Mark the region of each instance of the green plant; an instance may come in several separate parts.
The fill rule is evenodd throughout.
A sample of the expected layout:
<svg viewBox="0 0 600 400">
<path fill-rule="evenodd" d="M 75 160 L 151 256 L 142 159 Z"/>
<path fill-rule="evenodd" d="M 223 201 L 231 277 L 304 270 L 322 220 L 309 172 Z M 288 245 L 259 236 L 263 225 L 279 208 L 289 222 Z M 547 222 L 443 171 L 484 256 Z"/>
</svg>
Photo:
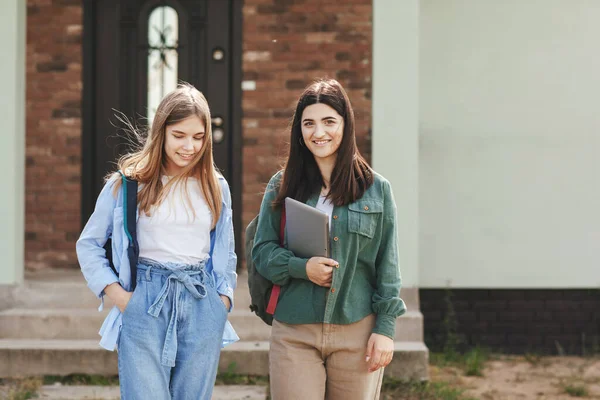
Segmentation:
<svg viewBox="0 0 600 400">
<path fill-rule="evenodd" d="M 459 340 L 457 332 L 458 330 L 458 324 L 454 307 L 452 300 L 452 291 L 448 288 L 445 289 L 444 301 L 446 310 L 442 324 L 443 324 L 445 340 L 444 341 L 443 351 L 446 360 L 451 361 L 458 359 L 458 350 Z"/>
<path fill-rule="evenodd" d="M 467 376 L 483 376 L 483 372 L 485 365 L 489 358 L 489 351 L 481 347 L 477 346 L 464 354 L 458 352 L 452 353 L 430 353 L 430 364 L 442 368 L 449 366 L 453 366 L 462 369 Z"/>
<path fill-rule="evenodd" d="M 237 367 L 236 363 L 232 362 L 228 367 L 226 372 L 221 373 L 217 374 L 216 385 L 258 385 L 262 386 L 267 385 L 269 381 L 267 376 L 252 375 L 238 374 L 235 371 Z"/>
<path fill-rule="evenodd" d="M 560 356 L 565 356 L 566 353 L 562 345 L 556 340 L 555 341 L 555 346 L 557 350 L 557 354 Z"/>
<path fill-rule="evenodd" d="M 565 392 L 571 396 L 576 397 L 587 397 L 589 393 L 585 385 L 581 384 L 568 384 L 563 387 L 563 388 Z"/>
<path fill-rule="evenodd" d="M 119 386 L 119 381 L 118 376 L 86 375 L 88 374 L 73 374 L 65 376 L 60 376 L 48 375 L 43 377 L 43 385 L 51 385 L 56 383 L 60 383 L 64 385 L 80 385 L 103 386 Z"/>
<path fill-rule="evenodd" d="M 437 367 L 442 368 L 446 367 L 449 363 L 449 362 L 445 356 L 445 354 L 443 353 L 430 352 L 429 357 L 429 364 Z"/>
<path fill-rule="evenodd" d="M 524 356 L 525 360 L 531 364 L 533 366 L 538 366 L 542 360 L 542 356 L 538 354 L 532 353 L 526 353 Z"/>
<path fill-rule="evenodd" d="M 472 400 L 464 396 L 464 390 L 459 388 L 454 387 L 450 384 L 446 382 L 427 382 L 403 381 L 388 377 L 384 377 L 381 394 L 381 400 L 441 400 Z"/>
<path fill-rule="evenodd" d="M 6 400 L 27 400 L 32 399 L 37 397 L 37 393 L 42 384 L 42 379 L 33 377 L 35 378 L 14 379 L 14 380 L 7 381 L 8 385 L 8 391 L 6 394 Z"/>
<path fill-rule="evenodd" d="M 486 362 L 488 358 L 488 352 L 478 346 L 469 351 L 464 357 L 464 363 L 463 368 L 467 376 L 483 376 L 483 370 Z"/>
</svg>

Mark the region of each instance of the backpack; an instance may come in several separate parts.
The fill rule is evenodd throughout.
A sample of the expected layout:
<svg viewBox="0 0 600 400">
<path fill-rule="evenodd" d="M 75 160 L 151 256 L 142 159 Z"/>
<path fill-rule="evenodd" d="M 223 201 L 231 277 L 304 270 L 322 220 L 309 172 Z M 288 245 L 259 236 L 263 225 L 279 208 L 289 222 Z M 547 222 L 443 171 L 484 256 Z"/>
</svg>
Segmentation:
<svg viewBox="0 0 600 400">
<path fill-rule="evenodd" d="M 129 241 L 128 250 L 127 248 L 131 278 L 131 291 L 134 291 L 137 281 L 137 265 L 139 257 L 139 247 L 137 239 L 137 195 L 138 181 L 127 179 L 125 175 L 120 171 L 122 178 L 124 222 L 124 229 Z M 109 238 L 104 246 L 110 267 L 118 277 L 118 274 L 112 260 L 112 240 Z"/>
<path fill-rule="evenodd" d="M 275 310 L 281 287 L 279 285 L 275 285 L 269 280 L 261 275 L 256 268 L 252 258 L 252 249 L 257 228 L 259 215 L 257 215 L 248 225 L 245 232 L 245 257 L 248 274 L 248 283 L 251 300 L 250 309 L 268 325 L 272 325 L 273 317 Z M 283 247 L 284 240 L 285 218 L 285 208 L 282 206 L 282 211 L 280 229 L 280 246 Z"/>
</svg>

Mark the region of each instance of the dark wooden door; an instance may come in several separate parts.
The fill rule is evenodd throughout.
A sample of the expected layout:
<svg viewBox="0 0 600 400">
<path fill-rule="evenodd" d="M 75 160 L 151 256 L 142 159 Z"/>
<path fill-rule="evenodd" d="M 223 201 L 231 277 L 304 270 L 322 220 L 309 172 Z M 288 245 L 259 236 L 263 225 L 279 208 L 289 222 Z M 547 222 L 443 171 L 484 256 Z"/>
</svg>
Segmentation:
<svg viewBox="0 0 600 400">
<path fill-rule="evenodd" d="M 241 110 L 241 0 L 84 0 L 84 33 L 82 185 L 82 223 L 86 221 L 93 210 L 95 200 L 102 187 L 104 176 L 115 169 L 115 160 L 128 149 L 127 141 L 118 132 L 119 124 L 115 114 L 120 111 L 131 121 L 143 126 L 152 114 L 151 102 L 169 90 L 180 80 L 189 82 L 203 92 L 208 101 L 213 119 L 214 154 L 216 163 L 232 187 L 236 233 L 239 233 L 241 190 L 241 136 L 240 132 Z M 167 80 L 167 84 L 155 84 Z"/>
</svg>

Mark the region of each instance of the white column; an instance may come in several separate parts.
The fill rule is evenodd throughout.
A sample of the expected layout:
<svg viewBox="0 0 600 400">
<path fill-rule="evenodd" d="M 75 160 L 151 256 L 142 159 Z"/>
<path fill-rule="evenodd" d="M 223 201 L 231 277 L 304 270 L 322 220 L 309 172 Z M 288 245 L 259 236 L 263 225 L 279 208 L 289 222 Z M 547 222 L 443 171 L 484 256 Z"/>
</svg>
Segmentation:
<svg viewBox="0 0 600 400">
<path fill-rule="evenodd" d="M 2 131 L 0 135 L 0 170 L 2 174 L 2 194 L 0 194 L 0 252 L 2 259 L 0 270 L 0 284 L 17 284 L 23 281 L 24 268 L 25 174 L 25 100 L 26 8 L 26 2 L 22 0 L 3 0 L 0 9 L 0 54 L 4 55 L 0 66 L 0 121 L 2 121 Z"/>
<path fill-rule="evenodd" d="M 418 200 L 419 186 L 418 178 L 419 150 L 418 76 L 419 56 L 419 0 L 373 0 L 373 83 L 372 106 L 372 156 L 374 169 L 388 179 L 392 185 L 398 208 L 400 255 L 400 266 L 403 279 L 403 287 L 417 287 L 419 283 L 418 268 L 419 242 Z"/>
</svg>

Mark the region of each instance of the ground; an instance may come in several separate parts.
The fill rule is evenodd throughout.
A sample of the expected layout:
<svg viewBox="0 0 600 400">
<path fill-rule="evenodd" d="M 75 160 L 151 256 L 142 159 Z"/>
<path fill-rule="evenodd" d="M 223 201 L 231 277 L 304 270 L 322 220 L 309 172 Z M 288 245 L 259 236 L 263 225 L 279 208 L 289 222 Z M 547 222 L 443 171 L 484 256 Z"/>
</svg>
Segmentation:
<svg viewBox="0 0 600 400">
<path fill-rule="evenodd" d="M 522 400 L 564 400 L 577 398 L 600 399 L 600 357 L 543 357 L 530 355 L 526 356 L 503 356 L 493 355 L 488 357 L 483 361 L 468 365 L 462 360 L 457 363 L 450 363 L 434 355 L 430 367 L 430 383 L 426 385 L 406 384 L 388 382 L 382 394 L 382 400 Z"/>
<path fill-rule="evenodd" d="M 532 356 L 526 357 L 495 357 L 486 362 L 483 371 L 483 377 L 467 377 L 456 374 L 456 370 L 432 368 L 432 373 L 449 382 L 458 381 L 461 387 L 467 388 L 465 394 L 478 399 L 509 400 L 526 399 L 547 400 L 570 399 L 574 397 L 583 397 L 600 399 L 600 358 L 564 357 L 552 357 L 544 358 Z"/>
<path fill-rule="evenodd" d="M 381 399 L 386 400 L 561 400 L 569 400 L 577 398 L 600 399 L 600 357 L 578 357 L 564 356 L 558 357 L 486 355 L 478 351 L 451 359 L 443 355 L 432 354 L 430 369 L 430 383 L 406 383 L 385 379 Z M 117 383 L 115 378 L 80 377 L 68 379 L 51 377 L 46 377 L 43 381 L 39 377 L 20 381 L 8 380 L 0 381 L 0 398 L 13 400 L 33 398 L 46 398 L 41 384 L 56 385 L 56 379 L 62 379 L 63 384 L 112 385 Z M 248 377 L 226 374 L 219 378 L 219 385 L 236 385 L 225 390 L 232 393 L 234 389 L 239 390 L 242 385 L 269 385 L 265 378 Z M 98 400 L 115 397 L 93 397 Z M 77 397 L 82 399 L 91 397 Z"/>
</svg>

